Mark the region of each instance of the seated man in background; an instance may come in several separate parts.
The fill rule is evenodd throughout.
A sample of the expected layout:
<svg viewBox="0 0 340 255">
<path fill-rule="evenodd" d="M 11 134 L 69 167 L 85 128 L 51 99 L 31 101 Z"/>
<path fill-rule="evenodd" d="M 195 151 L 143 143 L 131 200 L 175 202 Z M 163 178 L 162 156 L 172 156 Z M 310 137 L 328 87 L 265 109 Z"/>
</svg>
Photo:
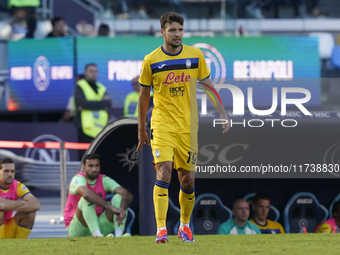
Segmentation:
<svg viewBox="0 0 340 255">
<path fill-rule="evenodd" d="M 275 234 L 280 233 L 284 234 L 285 232 L 281 224 L 277 222 L 273 221 L 267 219 L 270 207 L 270 196 L 264 193 L 259 193 L 254 196 L 253 201 L 252 209 L 254 210 L 254 218 L 249 221 L 253 223 L 257 226 L 258 226 L 262 234 Z"/>
<path fill-rule="evenodd" d="M 249 205 L 247 201 L 243 199 L 238 199 L 233 203 L 233 207 L 232 212 L 234 216 L 234 218 L 227 221 L 221 224 L 218 230 L 218 234 L 221 235 L 232 235 L 257 234 L 261 234 L 260 230 L 259 229 L 256 225 L 252 223 L 247 220 L 249 216 Z"/>
<path fill-rule="evenodd" d="M 69 237 L 94 236 L 100 237 L 105 236 L 114 236 L 110 233 L 114 232 L 116 237 L 122 236 L 125 228 L 127 209 L 131 202 L 133 197 L 129 191 L 122 187 L 110 177 L 100 174 L 100 160 L 99 155 L 95 154 L 84 155 L 83 162 L 83 172 L 78 173 L 72 178 L 64 214 L 65 223 Z M 110 203 L 105 201 L 106 193 L 111 193 L 115 194 Z"/>
<path fill-rule="evenodd" d="M 340 224 L 340 199 L 333 204 L 332 210 L 333 218 L 331 218 L 319 224 L 318 225 L 315 232 L 318 233 L 337 233 L 339 232 Z"/>
<path fill-rule="evenodd" d="M 13 160 L 9 158 L 3 158 L 0 162 L 0 238 L 27 238 L 31 232 L 35 221 L 36 211 L 40 209 L 40 203 L 31 193 L 25 185 L 14 179 L 15 175 L 15 166 Z M 13 218 L 13 210 L 17 211 Z M 22 201 L 16 201 L 21 197 Z"/>
</svg>

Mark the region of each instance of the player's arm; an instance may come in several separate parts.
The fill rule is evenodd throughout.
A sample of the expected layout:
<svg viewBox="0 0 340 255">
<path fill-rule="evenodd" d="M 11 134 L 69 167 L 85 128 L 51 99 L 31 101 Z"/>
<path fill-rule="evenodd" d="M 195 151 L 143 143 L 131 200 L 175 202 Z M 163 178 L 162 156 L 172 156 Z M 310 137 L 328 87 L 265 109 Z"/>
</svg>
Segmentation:
<svg viewBox="0 0 340 255">
<path fill-rule="evenodd" d="M 30 193 L 28 193 L 22 197 L 22 199 L 25 203 L 22 205 L 16 208 L 15 210 L 21 212 L 25 212 L 29 213 L 34 212 L 40 210 L 40 203 L 36 197 L 32 194 Z"/>
<path fill-rule="evenodd" d="M 149 145 L 149 141 L 147 133 L 145 129 L 146 116 L 148 109 L 150 97 L 150 87 L 141 87 L 138 104 L 138 138 L 139 142 L 137 147 L 137 151 L 142 149 L 142 145 L 145 144 Z"/>
<path fill-rule="evenodd" d="M 217 234 L 220 235 L 228 235 L 230 231 L 230 229 L 228 232 L 226 224 L 224 223 L 219 226 Z"/>
<path fill-rule="evenodd" d="M 145 59 L 142 64 L 141 73 L 140 77 L 138 82 L 141 87 L 138 104 L 138 137 L 139 143 L 138 141 L 137 151 L 142 149 L 142 145 L 145 144 L 150 145 L 149 140 L 145 128 L 146 117 L 149 105 L 150 96 L 150 92 L 152 83 L 152 73 L 151 68 L 147 60 Z"/>
<path fill-rule="evenodd" d="M 114 207 L 96 194 L 96 193 L 92 191 L 88 188 L 86 186 L 82 186 L 82 185 L 77 187 L 77 194 L 81 195 L 84 199 L 91 203 L 101 207 L 107 210 L 109 210 L 116 214 L 122 213 L 120 212 L 122 211 L 118 208 Z"/>
<path fill-rule="evenodd" d="M 219 94 L 216 89 L 215 89 L 213 84 L 210 79 L 211 78 L 207 78 L 201 81 L 199 81 L 199 82 L 203 88 L 209 100 L 214 107 L 220 115 L 220 119 L 224 119 L 228 121 L 227 124 L 224 124 L 222 125 L 223 131 L 222 133 L 226 133 L 230 128 L 230 124 L 229 119 L 222 104 Z"/>
<path fill-rule="evenodd" d="M 199 83 L 201 84 L 209 100 L 214 107 L 218 112 L 220 115 L 220 119 L 224 119 L 228 122 L 226 124 L 222 124 L 223 132 L 221 133 L 225 133 L 229 130 L 230 126 L 229 120 L 221 101 L 220 97 L 209 77 L 210 77 L 210 71 L 207 65 L 203 55 L 201 51 L 199 49 L 199 56 L 198 75 Z"/>
<path fill-rule="evenodd" d="M 16 210 L 16 208 L 26 203 L 24 202 L 26 201 L 14 201 L 0 197 L 0 211 L 15 210 Z"/>
<path fill-rule="evenodd" d="M 116 188 L 115 188 L 113 192 L 113 193 L 118 194 L 120 194 L 122 196 L 122 200 L 120 208 L 124 210 L 124 211 L 128 208 L 131 203 L 133 199 L 133 195 L 126 189 L 121 186 L 120 186 Z"/>
</svg>

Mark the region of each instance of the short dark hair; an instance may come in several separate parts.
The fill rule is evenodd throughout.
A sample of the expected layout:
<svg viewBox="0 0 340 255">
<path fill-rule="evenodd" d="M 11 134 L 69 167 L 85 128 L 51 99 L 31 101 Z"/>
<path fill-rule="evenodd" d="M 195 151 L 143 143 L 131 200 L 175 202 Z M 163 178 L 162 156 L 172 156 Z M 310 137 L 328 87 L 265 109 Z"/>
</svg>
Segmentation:
<svg viewBox="0 0 340 255">
<path fill-rule="evenodd" d="M 85 65 L 85 71 L 86 71 L 88 67 L 93 66 L 98 67 L 97 64 L 93 63 L 89 63 Z"/>
<path fill-rule="evenodd" d="M 85 166 L 87 160 L 96 159 L 98 159 L 100 162 L 100 156 L 97 154 L 88 154 L 84 156 L 82 162 Z"/>
<path fill-rule="evenodd" d="M 65 19 L 59 16 L 55 16 L 51 21 L 52 25 L 53 28 L 54 26 L 57 22 L 58 22 L 62 20 L 63 20 Z"/>
<path fill-rule="evenodd" d="M 255 205 L 258 204 L 259 200 L 263 199 L 264 200 L 269 200 L 269 201 L 271 200 L 270 196 L 264 193 L 258 193 L 254 196 L 253 200 L 253 204 Z"/>
<path fill-rule="evenodd" d="M 332 207 L 332 212 L 334 218 L 334 213 L 338 213 L 338 209 L 340 205 L 340 199 L 334 203 Z"/>
<path fill-rule="evenodd" d="M 3 164 L 8 163 L 14 163 L 12 159 L 10 158 L 4 158 L 0 160 L 0 171 L 3 167 Z"/>
<path fill-rule="evenodd" d="M 161 28 L 165 29 L 165 25 L 168 23 L 171 24 L 172 22 L 176 22 L 180 24 L 181 25 L 183 25 L 184 21 L 184 18 L 179 14 L 175 12 L 167 12 L 162 15 L 160 19 Z"/>
</svg>

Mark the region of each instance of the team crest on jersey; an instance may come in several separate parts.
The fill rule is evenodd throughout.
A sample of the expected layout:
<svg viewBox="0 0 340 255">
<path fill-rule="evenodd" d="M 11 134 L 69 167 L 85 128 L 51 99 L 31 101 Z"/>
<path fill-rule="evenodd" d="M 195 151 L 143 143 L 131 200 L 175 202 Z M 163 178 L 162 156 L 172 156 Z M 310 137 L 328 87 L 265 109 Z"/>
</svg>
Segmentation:
<svg viewBox="0 0 340 255">
<path fill-rule="evenodd" d="M 160 154 L 159 150 L 156 150 L 155 153 L 156 158 L 159 158 Z"/>
<path fill-rule="evenodd" d="M 186 61 L 186 67 L 189 69 L 191 66 L 191 62 L 188 58 Z"/>
</svg>

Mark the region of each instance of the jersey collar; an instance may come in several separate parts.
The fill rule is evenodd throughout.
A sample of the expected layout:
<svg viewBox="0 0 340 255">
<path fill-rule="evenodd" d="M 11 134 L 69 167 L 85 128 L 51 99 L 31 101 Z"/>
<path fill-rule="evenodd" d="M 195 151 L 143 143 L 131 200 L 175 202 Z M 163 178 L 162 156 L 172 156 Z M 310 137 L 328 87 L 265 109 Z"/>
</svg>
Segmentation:
<svg viewBox="0 0 340 255">
<path fill-rule="evenodd" d="M 161 47 L 162 51 L 166 54 L 170 56 L 177 56 L 178 55 L 182 52 L 183 46 L 181 43 L 181 48 L 179 52 L 176 54 L 172 54 L 168 52 L 164 49 L 163 44 Z"/>
<path fill-rule="evenodd" d="M 265 221 L 267 222 L 263 225 L 259 223 L 254 219 L 256 218 L 253 219 L 256 224 L 262 227 L 266 227 L 268 223 L 268 220 Z"/>
<path fill-rule="evenodd" d="M 9 190 L 10 186 L 9 184 L 8 188 L 4 188 L 0 186 L 0 189 L 5 190 Z"/>
</svg>

